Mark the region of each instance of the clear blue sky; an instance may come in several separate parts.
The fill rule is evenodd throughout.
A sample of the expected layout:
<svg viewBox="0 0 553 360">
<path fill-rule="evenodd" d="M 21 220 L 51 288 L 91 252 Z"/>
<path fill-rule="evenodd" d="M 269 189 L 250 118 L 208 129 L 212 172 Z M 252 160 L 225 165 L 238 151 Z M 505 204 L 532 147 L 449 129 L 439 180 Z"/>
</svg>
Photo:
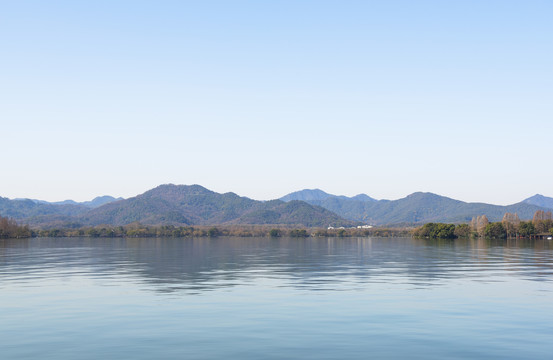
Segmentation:
<svg viewBox="0 0 553 360">
<path fill-rule="evenodd" d="M 0 196 L 61 200 L 65 199 L 86 200 L 101 194 L 130 197 L 163 183 L 200 184 L 218 192 L 232 191 L 256 199 L 272 199 L 303 188 L 319 188 L 332 193 L 350 195 L 364 193 L 377 198 L 397 199 L 415 191 L 429 191 L 463 200 L 508 204 L 537 193 L 553 196 L 551 156 L 553 144 L 553 1 L 178 1 L 21 1 L 0 1 L 0 119 L 3 154 Z"/>
</svg>

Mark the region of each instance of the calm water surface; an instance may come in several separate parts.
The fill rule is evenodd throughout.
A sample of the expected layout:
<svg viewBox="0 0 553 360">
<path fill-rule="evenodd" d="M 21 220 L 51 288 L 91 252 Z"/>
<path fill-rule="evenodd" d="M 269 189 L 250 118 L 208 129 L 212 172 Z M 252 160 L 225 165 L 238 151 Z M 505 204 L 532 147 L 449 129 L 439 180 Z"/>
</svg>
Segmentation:
<svg viewBox="0 0 553 360">
<path fill-rule="evenodd" d="M 495 242 L 485 241 L 429 241 L 406 238 L 318 239 L 219 238 L 211 239 L 38 239 L 0 241 L 0 358 L 5 359 L 205 359 L 347 359 L 390 358 L 441 359 L 446 358 L 553 359 L 553 245 L 548 240 Z"/>
</svg>

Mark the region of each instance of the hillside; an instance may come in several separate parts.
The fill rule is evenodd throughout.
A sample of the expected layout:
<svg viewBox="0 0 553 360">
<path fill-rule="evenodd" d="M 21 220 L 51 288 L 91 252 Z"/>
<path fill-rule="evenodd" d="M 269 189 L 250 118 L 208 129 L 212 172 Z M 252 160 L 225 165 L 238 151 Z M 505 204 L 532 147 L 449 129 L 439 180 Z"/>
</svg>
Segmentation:
<svg viewBox="0 0 553 360">
<path fill-rule="evenodd" d="M 237 224 L 272 224 L 295 225 L 302 225 L 310 227 L 326 227 L 330 225 L 336 226 L 339 225 L 353 225 L 353 222 L 344 220 L 334 213 L 321 207 L 309 204 L 303 201 L 294 200 L 289 202 L 284 202 L 280 200 L 273 200 L 264 203 L 258 206 L 254 210 L 243 215 L 230 223 Z"/>
<path fill-rule="evenodd" d="M 137 221 L 147 224 L 182 224 L 186 225 L 199 224 L 211 224 L 222 223 L 234 219 L 255 205 L 256 201 L 241 197 L 233 193 L 219 194 L 197 185 L 162 185 L 135 197 L 107 204 L 92 210 L 79 217 L 80 221 L 86 224 L 108 224 L 115 225 L 126 224 Z"/>
<path fill-rule="evenodd" d="M 500 221 L 506 212 L 518 213 L 520 219 L 531 219 L 535 211 L 544 208 L 523 202 L 507 206 L 503 206 L 480 203 L 469 203 L 430 193 L 417 192 L 399 200 L 361 201 L 356 201 L 351 198 L 346 198 L 335 196 L 329 196 L 323 199 L 304 200 L 310 204 L 320 206 L 346 219 L 377 225 L 420 224 L 430 222 L 452 222 L 457 223 L 470 221 L 472 217 L 484 214 L 492 221 Z"/>
</svg>

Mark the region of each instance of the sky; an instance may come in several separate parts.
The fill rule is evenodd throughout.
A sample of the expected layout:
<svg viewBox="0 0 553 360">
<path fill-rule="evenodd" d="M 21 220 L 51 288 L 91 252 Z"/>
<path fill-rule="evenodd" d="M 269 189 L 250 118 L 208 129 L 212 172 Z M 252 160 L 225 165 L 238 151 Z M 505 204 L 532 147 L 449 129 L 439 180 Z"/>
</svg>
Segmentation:
<svg viewBox="0 0 553 360">
<path fill-rule="evenodd" d="M 0 138 L 3 151 L 0 197 L 85 201 L 99 195 L 131 197 L 161 184 L 199 184 L 218 192 L 230 192 L 260 200 L 277 198 L 303 188 L 320 188 L 330 193 L 349 195 L 364 193 L 378 199 L 398 199 L 416 191 L 427 191 L 465 201 L 511 204 L 537 193 L 553 196 L 551 156 L 553 144 L 553 1 L 533 1 L 389 1 L 6 1 L 0 0 Z"/>
</svg>

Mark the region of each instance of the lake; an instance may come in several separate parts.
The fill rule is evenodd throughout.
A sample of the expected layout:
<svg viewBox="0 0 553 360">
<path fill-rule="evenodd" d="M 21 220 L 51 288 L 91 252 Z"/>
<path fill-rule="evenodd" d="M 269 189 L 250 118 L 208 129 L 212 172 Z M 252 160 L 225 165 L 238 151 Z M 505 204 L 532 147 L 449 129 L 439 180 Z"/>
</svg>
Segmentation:
<svg viewBox="0 0 553 360">
<path fill-rule="evenodd" d="M 487 241 L 483 240 L 430 241 L 407 238 L 293 238 L 92 239 L 88 238 L 37 238 L 21 240 L 0 240 L 0 348 L 2 359 L 365 359 L 468 359 L 553 359 L 553 243 L 546 240 Z"/>
</svg>

